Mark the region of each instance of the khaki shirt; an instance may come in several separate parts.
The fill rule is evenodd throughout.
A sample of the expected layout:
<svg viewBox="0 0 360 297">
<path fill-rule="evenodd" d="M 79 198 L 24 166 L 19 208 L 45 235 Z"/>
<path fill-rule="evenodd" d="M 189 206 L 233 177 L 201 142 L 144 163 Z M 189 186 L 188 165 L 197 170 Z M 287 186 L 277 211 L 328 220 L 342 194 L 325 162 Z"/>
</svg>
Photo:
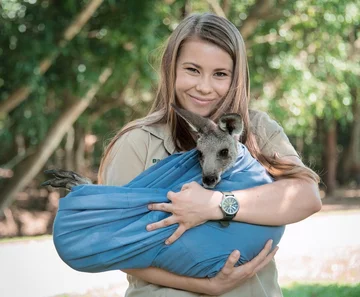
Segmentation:
<svg viewBox="0 0 360 297">
<path fill-rule="evenodd" d="M 123 135 L 114 145 L 110 153 L 110 158 L 102 177 L 105 185 L 122 185 L 127 183 L 154 164 L 175 152 L 175 147 L 169 129 L 165 124 L 159 125 L 145 126 L 130 131 Z M 280 156 L 297 156 L 296 151 L 290 143 L 282 128 L 265 113 L 257 111 L 250 111 L 251 131 L 255 136 L 261 152 L 265 155 L 272 156 L 276 153 Z M 282 295 L 277 279 L 277 272 L 275 261 L 272 261 L 253 277 L 242 284 L 230 292 L 220 296 L 224 297 L 277 297 Z M 153 285 L 133 276 L 128 275 L 129 287 L 126 293 L 126 297 L 148 297 L 152 296 L 161 297 L 163 296 L 180 297 L 203 296 L 202 295 L 174 289 Z"/>
</svg>

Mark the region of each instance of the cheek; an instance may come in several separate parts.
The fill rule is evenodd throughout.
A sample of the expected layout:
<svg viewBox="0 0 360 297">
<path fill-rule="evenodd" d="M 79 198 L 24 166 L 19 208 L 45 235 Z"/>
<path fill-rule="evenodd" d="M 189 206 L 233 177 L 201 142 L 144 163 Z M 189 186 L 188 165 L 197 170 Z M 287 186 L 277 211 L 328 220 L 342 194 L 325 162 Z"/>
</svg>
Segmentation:
<svg viewBox="0 0 360 297">
<path fill-rule="evenodd" d="M 222 81 L 221 83 L 220 81 L 217 87 L 217 90 L 218 94 L 223 95 L 221 96 L 225 96 L 227 93 L 230 87 L 231 81 Z"/>
<path fill-rule="evenodd" d="M 230 87 L 231 81 L 232 80 L 218 80 L 220 81 L 216 81 L 213 86 L 214 87 L 214 91 L 217 93 L 220 98 L 218 99 L 223 99 L 223 98 L 227 93 Z"/>
<path fill-rule="evenodd" d="M 193 80 L 190 76 L 185 74 L 180 71 L 180 72 L 177 73 L 175 84 L 175 87 L 177 91 L 185 90 L 189 88 L 193 85 Z"/>
</svg>

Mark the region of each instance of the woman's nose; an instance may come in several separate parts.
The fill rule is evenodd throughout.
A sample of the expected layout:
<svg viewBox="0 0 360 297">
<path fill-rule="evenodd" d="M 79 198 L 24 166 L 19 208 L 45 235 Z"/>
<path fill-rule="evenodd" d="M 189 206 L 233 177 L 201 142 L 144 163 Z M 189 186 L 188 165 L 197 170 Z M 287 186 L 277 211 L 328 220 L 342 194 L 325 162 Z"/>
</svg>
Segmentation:
<svg viewBox="0 0 360 297">
<path fill-rule="evenodd" d="M 213 88 L 212 87 L 210 79 L 206 78 L 202 78 L 200 79 L 199 79 L 196 85 L 196 90 L 199 92 L 206 94 L 211 93 Z"/>
</svg>

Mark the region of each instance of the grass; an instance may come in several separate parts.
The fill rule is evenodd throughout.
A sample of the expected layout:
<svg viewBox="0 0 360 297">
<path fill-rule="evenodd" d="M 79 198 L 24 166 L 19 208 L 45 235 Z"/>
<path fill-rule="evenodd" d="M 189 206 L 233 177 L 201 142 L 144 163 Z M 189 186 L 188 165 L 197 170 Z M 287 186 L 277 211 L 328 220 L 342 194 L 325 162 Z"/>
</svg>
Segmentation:
<svg viewBox="0 0 360 297">
<path fill-rule="evenodd" d="M 40 236 L 32 236 L 20 237 L 4 238 L 0 238 L 0 244 L 3 243 L 20 242 L 24 242 L 32 240 L 41 240 L 51 238 L 52 235 L 42 235 Z"/>
<path fill-rule="evenodd" d="M 281 288 L 283 292 L 284 297 L 360 297 L 360 284 L 353 285 L 337 284 L 305 284 L 297 283 L 290 286 Z M 96 290 L 92 290 L 85 294 L 79 294 L 81 295 L 73 294 L 61 294 L 54 297 L 105 297 L 112 296 L 120 297 L 120 295 L 111 293 L 107 294 L 106 290 L 101 292 Z"/>
<path fill-rule="evenodd" d="M 360 297 L 360 284 L 354 285 L 330 284 L 295 284 L 288 287 L 282 288 L 284 297 Z"/>
</svg>

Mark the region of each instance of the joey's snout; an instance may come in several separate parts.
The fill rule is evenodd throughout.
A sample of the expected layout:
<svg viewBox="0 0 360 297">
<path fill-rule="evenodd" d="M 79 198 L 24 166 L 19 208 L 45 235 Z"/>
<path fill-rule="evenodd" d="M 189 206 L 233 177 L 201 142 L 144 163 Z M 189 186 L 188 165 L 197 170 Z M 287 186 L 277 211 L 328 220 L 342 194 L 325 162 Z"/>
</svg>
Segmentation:
<svg viewBox="0 0 360 297">
<path fill-rule="evenodd" d="M 220 181 L 221 177 L 216 175 L 204 175 L 202 179 L 203 186 L 206 188 L 214 188 Z"/>
</svg>

